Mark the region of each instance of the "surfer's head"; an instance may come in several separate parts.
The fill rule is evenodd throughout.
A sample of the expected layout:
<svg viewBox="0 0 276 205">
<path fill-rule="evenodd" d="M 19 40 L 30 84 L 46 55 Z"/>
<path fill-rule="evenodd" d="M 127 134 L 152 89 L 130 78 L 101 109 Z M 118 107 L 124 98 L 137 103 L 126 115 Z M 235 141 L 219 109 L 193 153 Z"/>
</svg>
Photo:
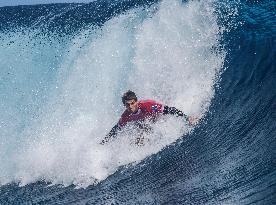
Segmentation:
<svg viewBox="0 0 276 205">
<path fill-rule="evenodd" d="M 132 91 L 128 90 L 127 92 L 123 94 L 122 99 L 123 104 L 126 106 L 127 110 L 133 113 L 136 113 L 138 110 L 138 103 L 136 94 Z"/>
</svg>

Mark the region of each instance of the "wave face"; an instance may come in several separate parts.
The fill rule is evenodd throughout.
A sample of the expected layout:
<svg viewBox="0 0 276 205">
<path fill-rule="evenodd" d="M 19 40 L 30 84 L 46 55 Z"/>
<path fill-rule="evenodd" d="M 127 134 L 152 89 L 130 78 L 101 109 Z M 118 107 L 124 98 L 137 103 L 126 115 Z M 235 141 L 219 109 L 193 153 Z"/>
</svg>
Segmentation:
<svg viewBox="0 0 276 205">
<path fill-rule="evenodd" d="M 61 4 L 8 7 L 0 8 L 0 96 L 0 130 L 0 200 L 1 204 L 160 204 L 275 204 L 276 184 L 275 154 L 276 146 L 275 104 L 276 96 L 275 44 L 276 30 L 275 6 L 272 2 L 212 1 L 139 1 L 97 1 L 87 4 Z M 128 129 L 106 146 L 99 145 L 100 141 L 117 121 L 124 108 L 120 101 L 121 94 L 128 89 L 134 90 L 142 100 L 151 98 L 183 110 L 187 114 L 201 117 L 200 123 L 194 127 L 189 126 L 179 119 L 163 118 L 155 124 L 153 133 L 148 136 L 148 144 L 138 147 L 132 144 L 138 134 Z"/>
</svg>

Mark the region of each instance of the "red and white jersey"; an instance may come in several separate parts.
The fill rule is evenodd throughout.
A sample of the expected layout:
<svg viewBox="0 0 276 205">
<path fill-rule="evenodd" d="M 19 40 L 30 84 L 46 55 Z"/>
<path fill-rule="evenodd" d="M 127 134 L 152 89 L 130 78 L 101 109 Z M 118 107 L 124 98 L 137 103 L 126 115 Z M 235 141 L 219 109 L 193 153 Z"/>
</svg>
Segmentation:
<svg viewBox="0 0 276 205">
<path fill-rule="evenodd" d="M 135 113 L 131 113 L 130 111 L 126 110 L 125 110 L 120 119 L 118 123 L 119 126 L 121 127 L 125 126 L 128 122 L 142 121 L 146 119 L 151 120 L 155 120 L 157 116 L 163 113 L 164 106 L 161 104 L 155 101 L 151 100 L 141 100 L 143 101 L 138 101 L 138 111 Z"/>
</svg>

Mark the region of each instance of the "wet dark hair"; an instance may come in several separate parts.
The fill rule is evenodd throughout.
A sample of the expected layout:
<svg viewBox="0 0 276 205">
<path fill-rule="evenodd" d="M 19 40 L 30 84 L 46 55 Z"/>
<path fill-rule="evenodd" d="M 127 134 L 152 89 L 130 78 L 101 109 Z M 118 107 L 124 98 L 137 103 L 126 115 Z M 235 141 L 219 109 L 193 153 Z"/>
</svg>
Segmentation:
<svg viewBox="0 0 276 205">
<path fill-rule="evenodd" d="M 126 101 L 131 100 L 135 99 L 133 100 L 137 101 L 137 97 L 135 93 L 132 91 L 129 90 L 123 94 L 122 99 L 123 104 L 125 105 Z"/>
</svg>

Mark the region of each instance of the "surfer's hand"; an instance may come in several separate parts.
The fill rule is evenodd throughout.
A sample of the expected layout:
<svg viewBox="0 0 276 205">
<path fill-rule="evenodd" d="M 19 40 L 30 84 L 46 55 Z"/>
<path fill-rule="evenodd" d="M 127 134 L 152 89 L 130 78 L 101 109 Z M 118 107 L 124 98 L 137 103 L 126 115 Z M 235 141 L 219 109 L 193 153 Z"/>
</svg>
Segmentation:
<svg viewBox="0 0 276 205">
<path fill-rule="evenodd" d="M 105 137 L 104 140 L 103 138 L 99 144 L 103 145 L 107 143 L 109 139 L 110 138 Z"/>
<path fill-rule="evenodd" d="M 191 116 L 189 116 L 188 119 L 189 124 L 192 125 L 196 125 L 198 123 L 199 119 L 199 118 Z"/>
</svg>

